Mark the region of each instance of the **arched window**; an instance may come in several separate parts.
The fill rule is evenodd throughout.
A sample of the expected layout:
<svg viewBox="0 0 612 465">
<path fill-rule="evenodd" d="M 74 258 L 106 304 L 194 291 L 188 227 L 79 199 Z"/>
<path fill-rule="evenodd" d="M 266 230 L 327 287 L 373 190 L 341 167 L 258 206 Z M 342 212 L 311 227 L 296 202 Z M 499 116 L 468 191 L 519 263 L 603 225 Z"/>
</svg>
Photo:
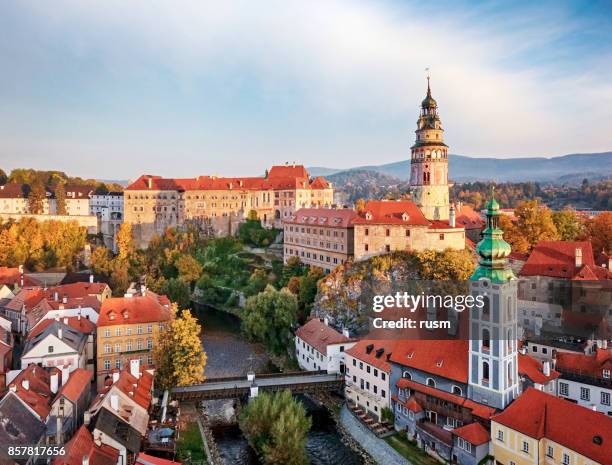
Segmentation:
<svg viewBox="0 0 612 465">
<path fill-rule="evenodd" d="M 490 349 L 490 333 L 488 329 L 484 328 L 482 332 L 482 347 L 483 351 L 489 351 Z"/>
<path fill-rule="evenodd" d="M 436 383 L 434 379 L 430 378 L 427 378 L 426 383 L 427 386 L 434 387 L 434 388 L 436 387 Z"/>
<path fill-rule="evenodd" d="M 453 385 L 452 388 L 452 392 L 453 394 L 461 396 L 462 394 L 462 390 L 459 386 Z"/>
<path fill-rule="evenodd" d="M 489 364 L 487 361 L 483 361 L 482 366 L 482 379 L 484 382 L 488 382 L 489 380 Z"/>
<path fill-rule="evenodd" d="M 403 372 L 402 377 L 406 379 L 411 380 L 412 378 L 411 379 L 411 375 L 408 371 L 404 371 L 406 372 Z"/>
<path fill-rule="evenodd" d="M 484 296 L 483 299 L 482 315 L 482 319 L 486 319 L 487 320 L 489 319 L 490 311 L 490 299 L 488 296 Z"/>
<path fill-rule="evenodd" d="M 512 351 L 512 346 L 513 348 L 512 341 L 512 333 L 511 329 L 508 329 L 507 334 L 507 351 L 510 352 Z"/>
</svg>

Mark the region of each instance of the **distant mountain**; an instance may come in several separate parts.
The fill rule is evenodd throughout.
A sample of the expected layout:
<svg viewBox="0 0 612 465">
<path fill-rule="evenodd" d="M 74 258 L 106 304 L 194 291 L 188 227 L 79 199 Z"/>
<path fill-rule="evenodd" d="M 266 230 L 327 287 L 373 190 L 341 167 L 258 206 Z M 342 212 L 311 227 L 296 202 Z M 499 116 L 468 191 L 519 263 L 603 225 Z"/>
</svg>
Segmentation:
<svg viewBox="0 0 612 465">
<path fill-rule="evenodd" d="M 493 180 L 500 182 L 509 181 L 513 182 L 528 181 L 554 182 L 562 178 L 573 180 L 581 177 L 587 177 L 594 172 L 600 179 L 612 176 L 612 152 L 588 154 L 573 154 L 549 158 L 541 157 L 503 159 L 497 158 L 477 158 L 459 155 L 449 155 L 449 176 L 452 180 L 460 182 Z M 358 170 L 365 171 L 372 171 L 394 177 L 404 181 L 408 180 L 410 171 L 410 159 L 388 164 L 364 166 L 342 170 L 338 169 L 320 167 L 308 168 L 311 175 L 331 176 L 341 172 Z"/>
</svg>

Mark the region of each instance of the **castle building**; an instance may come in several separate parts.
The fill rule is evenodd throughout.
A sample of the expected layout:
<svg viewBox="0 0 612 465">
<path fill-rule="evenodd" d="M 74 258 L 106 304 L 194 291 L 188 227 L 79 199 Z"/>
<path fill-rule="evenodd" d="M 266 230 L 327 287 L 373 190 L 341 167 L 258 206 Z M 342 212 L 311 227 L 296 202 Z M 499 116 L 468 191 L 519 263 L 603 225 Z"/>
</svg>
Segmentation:
<svg viewBox="0 0 612 465">
<path fill-rule="evenodd" d="M 289 218 L 299 208 L 332 206 L 333 200 L 333 186 L 322 177 L 311 178 L 303 165 L 273 166 L 264 177 L 230 178 L 211 176 L 200 176 L 196 178 L 178 179 L 147 175 L 142 176 L 128 186 L 124 193 L 124 221 L 132 224 L 134 238 L 139 246 L 146 246 L 153 236 L 161 234 L 169 227 L 182 226 L 191 222 L 205 226 L 220 236 L 234 234 L 240 222 L 253 211 L 265 227 L 281 227 L 283 219 Z"/>
<path fill-rule="evenodd" d="M 436 100 L 432 96 L 428 78 L 428 85 L 426 98 L 422 102 L 420 115 L 417 122 L 416 139 L 415 143 L 411 148 L 411 179 L 410 183 L 413 198 L 427 219 L 432 220 L 449 220 L 450 209 L 448 181 L 448 146 L 444 143 L 442 126 L 438 112 Z"/>
</svg>

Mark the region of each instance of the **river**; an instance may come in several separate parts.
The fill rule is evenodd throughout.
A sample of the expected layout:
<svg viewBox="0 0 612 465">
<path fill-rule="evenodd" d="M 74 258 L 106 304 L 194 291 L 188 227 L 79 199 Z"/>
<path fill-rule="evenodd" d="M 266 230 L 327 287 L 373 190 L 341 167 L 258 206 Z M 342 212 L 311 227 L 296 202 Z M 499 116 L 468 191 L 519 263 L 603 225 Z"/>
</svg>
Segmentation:
<svg viewBox="0 0 612 465">
<path fill-rule="evenodd" d="M 239 376 L 245 375 L 250 368 L 258 372 L 269 372 L 274 368 L 267 356 L 263 346 L 246 341 L 240 334 L 240 319 L 227 313 L 199 305 L 195 311 L 203 327 L 202 341 L 208 356 L 206 371 L 206 377 Z M 359 455 L 343 444 L 335 427 L 334 421 L 325 407 L 318 406 L 307 397 L 296 396 L 304 405 L 312 419 L 313 425 L 307 437 L 307 452 L 311 465 L 361 465 L 363 462 Z M 262 465 L 259 461 L 238 427 L 238 426 L 217 427 L 213 429 L 218 448 L 227 465 Z"/>
</svg>

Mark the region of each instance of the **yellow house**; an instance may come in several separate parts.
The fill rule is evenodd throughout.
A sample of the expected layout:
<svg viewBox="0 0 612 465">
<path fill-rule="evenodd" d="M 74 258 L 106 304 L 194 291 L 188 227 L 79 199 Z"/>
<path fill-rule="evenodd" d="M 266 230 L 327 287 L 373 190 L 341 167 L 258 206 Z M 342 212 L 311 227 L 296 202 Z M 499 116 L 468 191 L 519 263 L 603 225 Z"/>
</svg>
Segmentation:
<svg viewBox="0 0 612 465">
<path fill-rule="evenodd" d="M 612 418 L 602 414 L 530 387 L 505 410 L 491 419 L 491 452 L 495 459 L 496 465 L 524 465 L 538 464 L 581 465 L 612 465 Z"/>
<path fill-rule="evenodd" d="M 98 390 L 102 387 L 107 377 L 110 377 L 113 370 L 129 366 L 130 359 L 138 359 L 141 367 L 148 368 L 153 368 L 153 346 L 157 333 L 174 317 L 170 302 L 166 296 L 160 296 L 148 290 L 140 294 L 118 298 L 109 298 L 104 301 L 101 308 L 97 326 L 97 357 L 96 374 Z"/>
</svg>

